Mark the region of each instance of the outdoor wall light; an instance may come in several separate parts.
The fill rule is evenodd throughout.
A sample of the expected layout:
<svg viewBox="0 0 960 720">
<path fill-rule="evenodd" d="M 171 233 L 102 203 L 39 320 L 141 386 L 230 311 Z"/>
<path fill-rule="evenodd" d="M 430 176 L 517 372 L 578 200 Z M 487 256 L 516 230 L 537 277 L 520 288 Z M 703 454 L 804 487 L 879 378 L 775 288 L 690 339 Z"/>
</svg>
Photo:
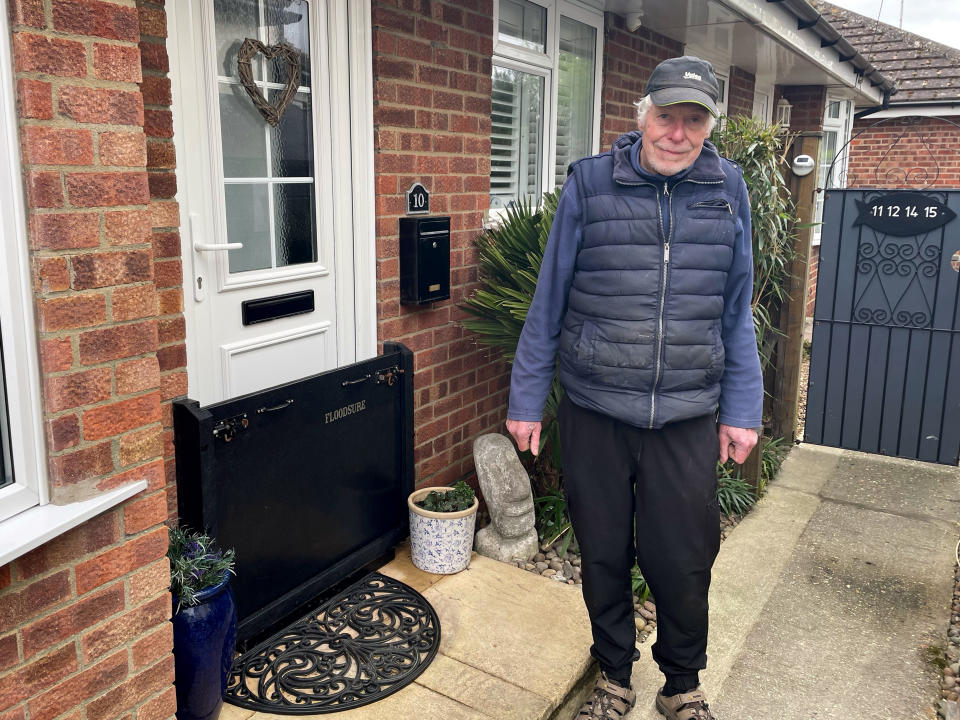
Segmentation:
<svg viewBox="0 0 960 720">
<path fill-rule="evenodd" d="M 781 97 L 776 106 L 775 121 L 784 131 L 790 127 L 792 110 L 792 106 L 786 98 Z"/>
<path fill-rule="evenodd" d="M 624 18 L 627 29 L 631 32 L 634 32 L 642 26 L 643 12 L 625 13 Z"/>
<path fill-rule="evenodd" d="M 816 164 L 814 158 L 809 155 L 802 154 L 795 157 L 792 162 L 792 172 L 799 177 L 803 177 L 811 173 L 814 169 Z"/>
</svg>

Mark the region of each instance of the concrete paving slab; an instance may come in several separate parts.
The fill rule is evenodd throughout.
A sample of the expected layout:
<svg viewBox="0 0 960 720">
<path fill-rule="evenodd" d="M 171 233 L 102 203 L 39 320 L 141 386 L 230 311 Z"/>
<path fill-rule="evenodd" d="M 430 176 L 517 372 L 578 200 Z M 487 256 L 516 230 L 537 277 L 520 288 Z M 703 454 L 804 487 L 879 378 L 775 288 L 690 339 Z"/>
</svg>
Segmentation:
<svg viewBox="0 0 960 720">
<path fill-rule="evenodd" d="M 580 588 L 545 579 L 510 565 L 474 554 L 468 569 L 453 575 L 435 575 L 421 571 L 410 563 L 408 546 L 399 547 L 396 559 L 379 570 L 420 591 L 436 610 L 441 623 L 441 644 L 433 663 L 412 684 L 371 705 L 336 713 L 343 720 L 548 720 L 572 717 L 588 684 L 592 686 L 589 623 Z M 225 705 L 220 720 L 274 720 L 290 716 L 261 713 Z"/>
<path fill-rule="evenodd" d="M 477 668 L 508 682 L 519 685 L 548 700 L 552 707 L 558 707 L 576 682 L 585 674 L 590 665 L 589 648 L 591 641 L 588 618 L 579 588 L 546 579 L 515 567 L 474 554 L 467 570 L 447 577 L 424 592 L 424 596 L 438 612 L 442 624 L 441 653 L 466 665 Z"/>
<path fill-rule="evenodd" d="M 813 446 L 794 448 L 768 494 L 722 545 L 712 578 L 709 666 L 701 676 L 713 709 L 721 720 L 867 720 L 910 720 L 933 717 L 937 675 L 927 661 L 926 644 L 944 644 L 949 616 L 960 491 L 960 472 L 956 469 Z M 653 696 L 663 679 L 649 655 L 649 639 L 634 670 L 633 682 L 639 698 L 629 720 L 653 720 L 660 717 L 653 707 Z"/>
</svg>

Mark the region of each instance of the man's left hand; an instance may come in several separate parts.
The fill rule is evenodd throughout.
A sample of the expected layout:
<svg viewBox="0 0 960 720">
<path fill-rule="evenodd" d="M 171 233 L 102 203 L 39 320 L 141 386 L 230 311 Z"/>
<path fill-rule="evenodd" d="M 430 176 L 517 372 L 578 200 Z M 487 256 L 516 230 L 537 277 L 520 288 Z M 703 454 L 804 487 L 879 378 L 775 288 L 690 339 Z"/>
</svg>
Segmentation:
<svg viewBox="0 0 960 720">
<path fill-rule="evenodd" d="M 726 462 L 728 458 L 739 464 L 745 462 L 748 456 L 758 441 L 758 436 L 755 430 L 748 428 L 741 428 L 720 424 L 718 432 L 720 455 L 719 459 L 721 463 Z"/>
</svg>

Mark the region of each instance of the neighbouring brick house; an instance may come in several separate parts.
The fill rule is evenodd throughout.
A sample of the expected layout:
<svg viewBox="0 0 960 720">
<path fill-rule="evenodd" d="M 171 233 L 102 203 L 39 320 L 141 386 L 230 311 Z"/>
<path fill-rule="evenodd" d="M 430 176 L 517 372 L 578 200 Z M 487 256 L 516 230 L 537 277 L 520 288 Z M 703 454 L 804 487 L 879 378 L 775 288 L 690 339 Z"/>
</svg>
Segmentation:
<svg viewBox="0 0 960 720">
<path fill-rule="evenodd" d="M 0 189 L 4 281 L 0 283 L 3 381 L 0 413 L 0 720 L 167 718 L 175 713 L 165 524 L 176 516 L 172 399 L 189 396 L 205 404 L 373 356 L 384 340 L 402 341 L 414 351 L 417 483 L 445 483 L 472 474 L 471 441 L 502 426 L 509 368 L 461 328 L 458 303 L 478 285 L 474 236 L 508 201 L 554 187 L 569 161 L 601 148 L 635 125 L 633 105 L 657 61 L 687 51 L 709 58 L 724 82 L 726 110 L 772 119 L 780 97 L 793 104 L 794 126 L 819 131 L 825 86 L 840 87 L 851 102 L 879 104 L 890 85 L 860 55 L 840 61 L 837 49 L 820 45 L 838 34 L 804 1 L 738 0 L 736 12 L 714 1 L 682 13 L 669 2 L 554 0 L 329 0 L 214 0 L 8 0 L 9 14 L 0 24 Z M 398 219 L 404 215 L 404 192 L 416 181 L 431 190 L 431 214 L 451 217 L 451 299 L 422 307 L 400 304 Z M 240 87 L 235 59 L 243 38 L 288 42 L 298 49 L 302 80 L 279 126 L 266 126 Z M 316 312 L 247 328 L 233 321 L 243 299 L 306 290 L 317 297 Z M 290 73 L 254 58 L 251 71 L 259 93 L 272 103 Z"/>
<path fill-rule="evenodd" d="M 833 153 L 841 153 L 829 186 L 894 188 L 899 187 L 960 187 L 960 49 L 950 47 L 821 0 L 813 0 L 813 4 L 833 26 L 879 70 L 896 83 L 897 91 L 883 107 L 855 104 L 858 114 L 852 118 L 850 108 L 838 105 L 828 109 L 828 121 L 838 130 L 836 142 L 823 150 L 828 152 L 820 160 L 833 159 Z M 810 279 L 807 314 L 813 315 L 819 246 L 815 245 L 810 264 Z M 819 187 L 826 185 L 828 168 L 822 163 Z M 829 119 L 831 109 L 838 118 Z M 844 144 L 849 140 L 849 146 L 843 151 Z"/>
</svg>

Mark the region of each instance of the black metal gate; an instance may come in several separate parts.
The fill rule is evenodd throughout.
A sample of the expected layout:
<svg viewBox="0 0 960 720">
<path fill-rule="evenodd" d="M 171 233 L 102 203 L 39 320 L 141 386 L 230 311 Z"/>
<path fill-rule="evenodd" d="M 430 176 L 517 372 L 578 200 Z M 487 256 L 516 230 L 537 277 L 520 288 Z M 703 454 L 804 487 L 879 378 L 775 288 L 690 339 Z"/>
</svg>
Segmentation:
<svg viewBox="0 0 960 720">
<path fill-rule="evenodd" d="M 805 442 L 956 465 L 960 448 L 960 224 L 960 190 L 894 189 L 827 190 L 825 197 L 805 426 Z"/>
</svg>

